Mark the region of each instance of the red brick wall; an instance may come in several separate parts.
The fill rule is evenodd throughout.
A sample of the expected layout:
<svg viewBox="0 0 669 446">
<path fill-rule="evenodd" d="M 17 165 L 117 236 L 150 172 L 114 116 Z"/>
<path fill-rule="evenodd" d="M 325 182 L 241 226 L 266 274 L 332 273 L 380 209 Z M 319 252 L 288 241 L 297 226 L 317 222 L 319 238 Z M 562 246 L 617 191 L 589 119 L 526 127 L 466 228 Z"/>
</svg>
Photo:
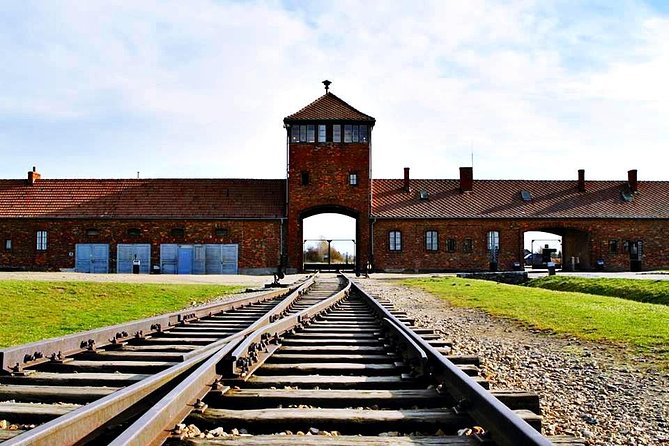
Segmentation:
<svg viewBox="0 0 669 446">
<path fill-rule="evenodd" d="M 227 220 L 223 221 L 205 220 L 85 220 L 1 219 L 0 224 L 0 267 L 6 268 L 57 270 L 61 268 L 74 268 L 74 253 L 76 243 L 110 243 L 110 271 L 115 271 L 116 245 L 120 243 L 151 243 L 152 264 L 159 264 L 160 244 L 165 243 L 190 244 L 219 243 L 234 243 L 239 245 L 239 269 L 268 268 L 275 269 L 279 263 L 280 241 L 280 220 Z M 36 252 L 36 233 L 39 229 L 48 231 L 48 249 L 44 252 Z M 184 237 L 173 237 L 170 232 L 174 228 L 183 228 L 185 232 Z M 129 236 L 127 230 L 131 228 L 141 229 L 141 236 Z M 93 236 L 87 236 L 88 228 L 96 228 L 100 234 Z M 12 239 L 12 251 L 5 250 L 5 239 Z M 215 232 L 216 228 L 227 229 L 227 235 L 217 236 Z"/>
<path fill-rule="evenodd" d="M 351 214 L 357 214 L 357 233 L 356 242 L 358 265 L 366 266 L 369 247 L 369 231 L 370 195 L 371 186 L 369 166 L 370 145 L 360 143 L 332 143 L 300 144 L 294 143 L 289 146 L 289 176 L 288 183 L 289 193 L 287 242 L 288 246 L 288 265 L 292 268 L 301 268 L 303 243 L 301 215 L 305 211 L 315 208 L 325 211 L 338 207 Z M 352 171 L 358 174 L 358 186 L 349 186 L 349 175 Z M 302 185 L 301 172 L 309 172 L 309 185 Z"/>
<path fill-rule="evenodd" d="M 443 271 L 470 270 L 486 270 L 490 267 L 486 239 L 488 231 L 498 230 L 500 235 L 499 269 L 512 269 L 514 262 L 522 261 L 524 244 L 524 231 L 541 231 L 563 233 L 563 261 L 567 262 L 571 256 L 580 256 L 583 269 L 592 269 L 596 259 L 604 259 L 607 271 L 622 271 L 630 269 L 629 255 L 622 251 L 623 240 L 642 240 L 644 244 L 643 270 L 649 270 L 669 267 L 669 220 L 613 220 L 609 219 L 573 220 L 384 220 L 374 223 L 373 265 L 376 270 Z M 439 235 L 439 247 L 437 252 L 427 251 L 425 247 L 425 234 L 426 230 L 437 230 Z M 392 230 L 402 231 L 402 252 L 389 251 L 388 233 Z M 473 253 L 464 253 L 462 249 L 465 237 L 473 239 Z M 446 252 L 446 241 L 449 237 L 456 240 L 456 252 Z M 612 238 L 619 241 L 618 254 L 609 253 L 609 242 Z"/>
</svg>

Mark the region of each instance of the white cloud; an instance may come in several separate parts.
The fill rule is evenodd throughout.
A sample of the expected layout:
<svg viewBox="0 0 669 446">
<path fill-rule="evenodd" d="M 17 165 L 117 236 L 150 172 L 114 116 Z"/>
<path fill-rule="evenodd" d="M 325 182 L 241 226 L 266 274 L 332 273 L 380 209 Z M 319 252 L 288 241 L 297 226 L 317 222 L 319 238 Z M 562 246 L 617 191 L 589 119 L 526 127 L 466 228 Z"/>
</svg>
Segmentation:
<svg viewBox="0 0 669 446">
<path fill-rule="evenodd" d="M 355 107 L 377 118 L 374 134 L 374 176 L 401 177 L 403 166 L 411 166 L 413 177 L 456 177 L 458 166 L 467 164 L 474 149 L 476 178 L 573 178 L 577 168 L 586 168 L 589 178 L 624 178 L 626 169 L 639 168 L 641 178 L 669 179 L 665 169 L 653 158 L 667 143 L 669 52 L 668 22 L 635 2 L 623 3 L 605 13 L 586 6 L 527 1 L 493 2 L 333 2 L 302 5 L 286 10 L 280 2 L 218 2 L 196 1 L 91 2 L 27 3 L 0 17 L 8 26 L 0 27 L 0 82 L 10 87 L 0 91 L 0 151 L 7 156 L 0 168 L 0 177 L 17 177 L 36 162 L 46 177 L 132 177 L 140 169 L 142 176 L 283 177 L 285 170 L 285 137 L 281 119 L 322 95 L 321 79 L 333 79 L 332 91 Z"/>
</svg>

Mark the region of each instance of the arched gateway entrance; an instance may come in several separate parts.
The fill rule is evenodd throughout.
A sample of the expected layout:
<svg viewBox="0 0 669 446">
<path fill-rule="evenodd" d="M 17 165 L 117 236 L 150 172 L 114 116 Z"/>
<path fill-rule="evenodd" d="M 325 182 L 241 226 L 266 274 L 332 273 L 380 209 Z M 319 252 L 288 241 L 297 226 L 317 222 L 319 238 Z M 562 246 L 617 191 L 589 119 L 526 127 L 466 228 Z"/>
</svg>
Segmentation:
<svg viewBox="0 0 669 446">
<path fill-rule="evenodd" d="M 302 230 L 303 253 L 302 266 L 304 271 L 355 271 L 356 269 L 358 229 L 358 223 L 357 212 L 349 210 L 334 209 L 326 207 L 321 211 L 314 209 L 303 212 L 300 217 L 302 222 L 300 226 Z"/>
<path fill-rule="evenodd" d="M 546 259 L 541 257 L 549 256 L 555 263 L 555 259 L 559 259 L 561 268 L 566 271 L 590 270 L 595 268 L 591 259 L 590 234 L 585 231 L 573 228 L 566 228 L 546 226 L 535 227 L 524 232 L 535 232 L 544 233 L 544 235 L 534 237 L 529 249 L 532 256 L 539 256 L 530 258 L 529 263 L 526 258 L 525 265 L 531 264 L 544 266 Z M 544 249 L 555 250 L 555 252 L 541 252 L 546 250 Z M 524 255 L 527 249 L 526 243 L 524 246 Z"/>
</svg>

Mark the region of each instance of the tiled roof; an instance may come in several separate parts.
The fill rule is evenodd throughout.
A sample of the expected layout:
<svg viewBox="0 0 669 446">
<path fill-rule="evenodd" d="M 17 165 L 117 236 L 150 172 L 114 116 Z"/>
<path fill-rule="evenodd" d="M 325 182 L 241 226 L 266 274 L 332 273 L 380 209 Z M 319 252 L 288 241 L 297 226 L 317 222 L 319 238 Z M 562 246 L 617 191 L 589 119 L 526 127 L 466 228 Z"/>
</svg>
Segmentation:
<svg viewBox="0 0 669 446">
<path fill-rule="evenodd" d="M 363 113 L 354 108 L 334 94 L 328 92 L 297 112 L 284 118 L 284 122 L 299 120 L 343 120 L 375 122 L 374 118 Z"/>
<path fill-rule="evenodd" d="M 577 181 L 484 180 L 475 180 L 472 192 L 460 193 L 458 180 L 411 179 L 411 193 L 403 192 L 403 180 L 387 179 L 373 180 L 373 196 L 372 213 L 379 218 L 669 218 L 669 181 L 643 181 L 638 183 L 638 192 L 630 203 L 625 201 L 620 193 L 627 188 L 627 183 L 622 181 L 586 181 L 586 192 L 577 192 Z M 532 198 L 527 202 L 521 198 L 521 191 L 529 191 Z M 422 189 L 428 192 L 428 200 L 420 200 L 419 193 Z"/>
<path fill-rule="evenodd" d="M 256 218 L 270 218 L 283 216 L 285 203 L 285 180 L 215 179 L 151 179 L 123 180 L 101 179 L 57 179 L 53 180 L 39 180 L 32 186 L 24 180 L 0 180 L 0 217 L 97 218 Z"/>
</svg>

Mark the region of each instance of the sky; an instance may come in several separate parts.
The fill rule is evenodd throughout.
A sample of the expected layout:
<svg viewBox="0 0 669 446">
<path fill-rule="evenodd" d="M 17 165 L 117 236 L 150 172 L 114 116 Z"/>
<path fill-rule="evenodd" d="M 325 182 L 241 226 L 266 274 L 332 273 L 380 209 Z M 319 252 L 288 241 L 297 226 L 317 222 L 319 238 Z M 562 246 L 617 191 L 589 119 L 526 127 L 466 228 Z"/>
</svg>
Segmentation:
<svg viewBox="0 0 669 446">
<path fill-rule="evenodd" d="M 475 179 L 576 179 L 578 169 L 586 169 L 586 179 L 625 179 L 627 170 L 639 169 L 639 180 L 669 180 L 665 152 L 669 143 L 669 1 L 626 1 L 474 0 L 462 1 L 168 1 L 0 1 L 0 178 L 23 178 L 34 165 L 44 178 L 129 178 L 184 177 L 207 178 L 285 178 L 286 150 L 282 119 L 324 94 L 322 80 L 332 80 L 331 92 L 378 120 L 373 132 L 373 178 L 402 178 L 403 167 L 411 167 L 411 178 L 457 178 L 459 167 L 473 164 Z"/>
</svg>

